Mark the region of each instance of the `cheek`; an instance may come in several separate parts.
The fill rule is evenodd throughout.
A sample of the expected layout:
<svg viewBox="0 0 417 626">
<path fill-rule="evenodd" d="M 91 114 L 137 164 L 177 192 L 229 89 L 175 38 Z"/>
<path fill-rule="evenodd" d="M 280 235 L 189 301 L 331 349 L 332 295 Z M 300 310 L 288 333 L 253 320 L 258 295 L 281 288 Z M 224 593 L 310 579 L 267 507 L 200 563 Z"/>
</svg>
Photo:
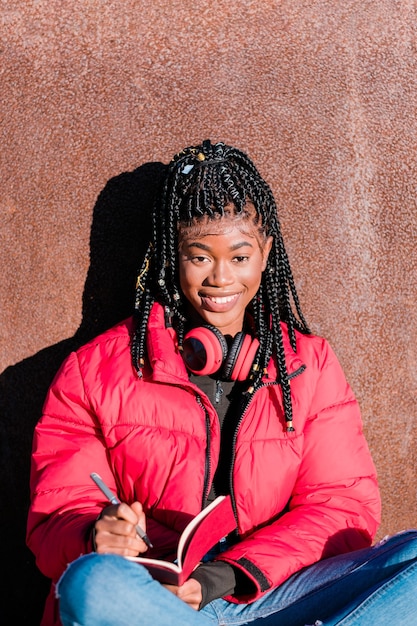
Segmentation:
<svg viewBox="0 0 417 626">
<path fill-rule="evenodd" d="M 262 273 L 264 269 L 264 263 L 262 259 L 259 259 L 259 261 L 251 267 L 248 271 L 246 275 L 246 281 L 252 288 L 256 287 L 258 288 L 261 282 L 262 278 Z"/>
<path fill-rule="evenodd" d="M 195 271 L 193 271 L 193 268 L 189 266 L 185 267 L 180 264 L 179 269 L 179 276 L 180 286 L 182 290 L 185 294 L 189 293 L 192 289 L 198 287 L 199 282 Z"/>
</svg>

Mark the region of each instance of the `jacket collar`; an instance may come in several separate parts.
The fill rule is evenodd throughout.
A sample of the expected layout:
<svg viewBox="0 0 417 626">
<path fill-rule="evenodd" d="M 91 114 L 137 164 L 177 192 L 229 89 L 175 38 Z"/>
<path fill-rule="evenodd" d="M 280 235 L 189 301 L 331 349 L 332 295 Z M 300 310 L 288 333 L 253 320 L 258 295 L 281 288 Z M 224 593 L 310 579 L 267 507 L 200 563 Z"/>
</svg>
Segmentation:
<svg viewBox="0 0 417 626">
<path fill-rule="evenodd" d="M 178 345 L 175 331 L 170 327 L 166 327 L 164 307 L 160 303 L 155 303 L 151 310 L 148 323 L 147 338 L 147 348 L 148 356 L 152 370 L 152 377 L 156 380 L 161 380 L 167 382 L 171 382 L 175 384 L 188 382 L 188 373 L 181 355 L 178 350 Z"/>
</svg>

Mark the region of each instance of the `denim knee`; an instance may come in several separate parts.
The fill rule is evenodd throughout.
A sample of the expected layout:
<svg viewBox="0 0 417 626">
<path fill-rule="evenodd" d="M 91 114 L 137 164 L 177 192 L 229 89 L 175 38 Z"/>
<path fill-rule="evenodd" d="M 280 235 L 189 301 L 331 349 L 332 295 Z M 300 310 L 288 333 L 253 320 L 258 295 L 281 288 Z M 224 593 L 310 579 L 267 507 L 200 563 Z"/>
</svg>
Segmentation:
<svg viewBox="0 0 417 626">
<path fill-rule="evenodd" d="M 93 576 L 94 570 L 97 572 L 100 568 L 101 559 L 95 552 L 90 554 L 84 555 L 69 564 L 56 585 L 56 597 L 58 598 L 63 594 L 70 593 L 72 588 L 76 588 L 78 592 L 84 587 L 84 582 L 88 579 L 93 585 Z M 99 567 L 95 568 L 95 562 Z"/>
<path fill-rule="evenodd" d="M 94 595 L 96 588 L 99 596 L 109 586 L 115 588 L 119 582 L 124 583 L 127 575 L 134 574 L 135 579 L 143 577 L 144 581 L 151 578 L 146 569 L 142 568 L 119 555 L 90 553 L 80 557 L 76 560 L 70 563 L 58 582 L 56 588 L 56 595 L 59 597 L 65 594 L 69 595 L 72 591 L 76 591 L 78 597 L 81 593 Z"/>
<path fill-rule="evenodd" d="M 64 625 L 88 623 L 95 624 L 111 624 L 114 619 L 113 613 L 117 608 L 117 602 L 123 591 L 128 586 L 126 581 L 134 580 L 140 589 L 152 580 L 146 569 L 133 563 L 121 556 L 109 554 L 100 555 L 95 553 L 91 553 L 80 557 L 69 565 L 58 582 L 56 588 L 56 597 L 59 602 L 61 620 Z"/>
<path fill-rule="evenodd" d="M 396 566 L 407 565 L 417 561 L 417 530 L 412 529 L 399 532 L 394 535 L 385 537 L 373 547 L 370 556 L 371 560 L 380 556 L 386 560 L 386 563 Z"/>
</svg>

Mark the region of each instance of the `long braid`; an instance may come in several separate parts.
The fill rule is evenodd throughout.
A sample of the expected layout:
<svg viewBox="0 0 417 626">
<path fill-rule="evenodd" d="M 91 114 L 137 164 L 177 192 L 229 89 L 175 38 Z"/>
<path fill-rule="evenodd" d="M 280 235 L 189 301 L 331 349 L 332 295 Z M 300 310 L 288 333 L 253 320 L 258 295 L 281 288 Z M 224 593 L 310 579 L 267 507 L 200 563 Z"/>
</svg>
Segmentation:
<svg viewBox="0 0 417 626">
<path fill-rule="evenodd" d="M 154 206 L 153 219 L 152 243 L 139 274 L 136 297 L 136 326 L 132 346 L 132 360 L 141 377 L 146 355 L 146 331 L 152 304 L 158 300 L 170 313 L 172 323 L 176 330 L 180 349 L 184 338 L 186 318 L 184 297 L 180 289 L 178 270 L 178 227 L 194 224 L 200 220 L 215 219 L 225 215 L 225 207 L 233 206 L 235 214 L 244 214 L 247 201 L 252 202 L 256 212 L 256 222 L 263 235 L 273 237 L 273 242 L 259 290 L 252 303 L 254 331 L 260 343 L 250 374 L 248 394 L 259 386 L 271 356 L 275 353 L 277 361 L 279 381 L 282 389 L 287 430 L 292 430 L 292 409 L 289 380 L 286 365 L 281 322 L 286 322 L 292 349 L 296 351 L 296 339 L 295 330 L 305 334 L 311 333 L 302 312 L 293 276 L 283 240 L 275 200 L 269 185 L 265 182 L 248 156 L 239 150 L 221 143 L 212 144 L 208 139 L 200 145 L 186 148 L 175 156 L 169 165 L 165 180 Z"/>
</svg>

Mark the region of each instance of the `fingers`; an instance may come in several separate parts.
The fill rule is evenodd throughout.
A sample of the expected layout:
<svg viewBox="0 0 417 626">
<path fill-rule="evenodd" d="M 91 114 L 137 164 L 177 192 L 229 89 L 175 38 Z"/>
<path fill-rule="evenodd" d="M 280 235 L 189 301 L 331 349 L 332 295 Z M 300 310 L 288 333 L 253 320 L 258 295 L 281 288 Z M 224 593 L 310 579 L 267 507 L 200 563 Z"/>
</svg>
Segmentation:
<svg viewBox="0 0 417 626">
<path fill-rule="evenodd" d="M 135 524 L 139 524 L 144 531 L 146 531 L 146 516 L 141 503 L 137 502 L 133 502 L 131 505 L 131 510 L 133 510 L 137 517 Z"/>
<path fill-rule="evenodd" d="M 197 580 L 190 578 L 183 585 L 179 587 L 171 585 L 162 585 L 165 587 L 180 599 L 186 603 L 192 608 L 198 611 L 202 600 L 201 584 Z"/>
<path fill-rule="evenodd" d="M 96 552 L 101 553 L 110 553 L 119 554 L 125 556 L 134 556 L 147 550 L 147 547 L 143 540 L 137 535 L 136 528 L 140 517 L 142 527 L 146 525 L 146 518 L 140 503 L 136 503 L 131 507 L 124 503 L 107 506 L 102 512 L 101 516 L 95 523 L 95 538 Z"/>
</svg>

